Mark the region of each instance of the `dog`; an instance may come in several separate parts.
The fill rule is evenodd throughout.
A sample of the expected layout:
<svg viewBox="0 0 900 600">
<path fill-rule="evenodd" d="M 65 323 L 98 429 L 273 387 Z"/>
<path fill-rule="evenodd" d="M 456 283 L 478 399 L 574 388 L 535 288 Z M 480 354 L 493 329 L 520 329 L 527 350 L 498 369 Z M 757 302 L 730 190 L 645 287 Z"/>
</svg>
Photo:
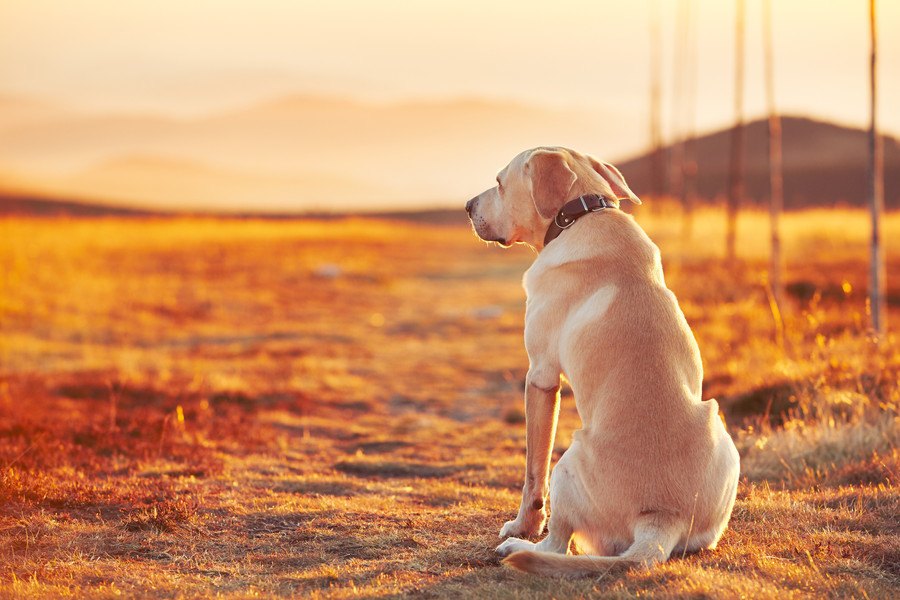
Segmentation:
<svg viewBox="0 0 900 600">
<path fill-rule="evenodd" d="M 498 551 L 507 566 L 543 575 L 575 576 L 657 564 L 673 553 L 715 548 L 730 519 L 739 479 L 739 456 L 713 399 L 701 401 L 702 364 L 699 348 L 674 294 L 665 285 L 659 249 L 630 215 L 618 209 L 620 199 L 642 204 L 613 165 L 562 147 L 540 147 L 520 153 L 497 176 L 497 185 L 467 202 L 466 209 L 478 237 L 505 247 L 518 243 L 533 247 L 538 255 L 522 280 L 527 295 L 524 337 L 529 363 L 526 379 L 526 474 L 518 516 L 502 526 Z M 569 382 L 583 426 L 548 477 L 558 417 L 561 375 Z M 540 536 L 546 524 L 548 495 L 551 510 L 546 538 L 536 544 L 521 538 Z M 580 554 L 570 554 L 573 542 Z"/>
</svg>

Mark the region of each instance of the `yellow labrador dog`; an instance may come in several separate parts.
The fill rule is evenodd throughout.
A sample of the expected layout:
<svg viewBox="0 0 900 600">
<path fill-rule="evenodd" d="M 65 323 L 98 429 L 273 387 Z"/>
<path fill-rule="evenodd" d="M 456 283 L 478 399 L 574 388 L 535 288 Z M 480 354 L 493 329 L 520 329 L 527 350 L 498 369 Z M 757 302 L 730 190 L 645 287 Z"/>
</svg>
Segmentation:
<svg viewBox="0 0 900 600">
<path fill-rule="evenodd" d="M 525 343 L 530 365 L 526 379 L 526 477 L 517 517 L 503 526 L 499 535 L 506 540 L 496 549 L 507 565 L 526 572 L 553 575 L 589 574 L 637 564 L 650 565 L 666 560 L 672 552 L 714 548 L 730 520 L 739 476 L 739 455 L 721 420 L 716 400 L 701 401 L 702 364 L 698 346 L 673 293 L 664 282 L 659 250 L 632 217 L 617 209 L 620 197 L 641 204 L 616 167 L 568 149 L 544 146 L 520 154 L 497 175 L 497 185 L 469 201 L 466 207 L 478 237 L 505 246 L 520 242 L 534 247 L 539 254 L 523 280 L 526 293 Z M 583 426 L 548 478 L 558 415 L 560 378 L 564 374 L 571 386 Z M 551 511 L 548 535 L 537 544 L 521 539 L 541 535 L 546 521 L 548 494 Z M 568 555 L 573 538 L 582 555 Z"/>
</svg>

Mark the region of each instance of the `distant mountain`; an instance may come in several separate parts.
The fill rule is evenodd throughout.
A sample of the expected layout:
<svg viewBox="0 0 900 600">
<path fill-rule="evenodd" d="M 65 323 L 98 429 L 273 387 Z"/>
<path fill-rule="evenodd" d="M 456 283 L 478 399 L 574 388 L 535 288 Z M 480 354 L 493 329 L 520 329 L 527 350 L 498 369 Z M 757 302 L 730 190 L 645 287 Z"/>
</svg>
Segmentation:
<svg viewBox="0 0 900 600">
<path fill-rule="evenodd" d="M 164 213 L 133 209 L 110 205 L 40 197 L 25 193 L 0 192 L 0 216 L 13 215 L 19 215 L 33 217 L 86 217 L 109 216 L 143 217 L 148 216 L 160 216 Z"/>
<path fill-rule="evenodd" d="M 172 211 L 148 210 L 128 208 L 117 205 L 57 198 L 44 197 L 28 194 L 0 191 L 0 216 L 55 217 L 75 218 L 106 217 L 110 216 L 143 218 L 180 216 L 186 213 L 223 218 L 247 218 L 271 220 L 280 220 L 301 218 L 327 221 L 349 217 L 361 217 L 445 226 L 468 226 L 468 219 L 462 209 L 437 209 L 394 211 L 363 210 L 336 212 L 313 211 L 287 212 L 245 211 L 241 212 L 195 211 Z"/>
<path fill-rule="evenodd" d="M 107 201 L 126 200 L 129 204 L 174 210 L 221 210 L 237 212 L 252 211 L 257 207 L 288 206 L 293 205 L 326 210 L 336 208 L 340 209 L 364 207 L 372 198 L 384 201 L 392 198 L 393 190 L 352 177 L 315 173 L 283 175 L 279 174 L 245 172 L 235 169 L 216 168 L 195 161 L 149 156 L 129 156 L 103 162 L 69 177 L 45 181 L 43 188 L 61 194 L 65 193 L 81 198 Z"/>
<path fill-rule="evenodd" d="M 153 206 L 178 204 L 181 198 L 197 193 L 198 172 L 188 178 L 181 166 L 161 164 L 172 159 L 201 165 L 224 176 L 233 171 L 245 182 L 252 177 L 260 187 L 247 185 L 217 186 L 228 193 L 222 207 L 249 207 L 254 210 L 300 210 L 336 203 L 335 209 L 353 209 L 377 204 L 381 207 L 400 208 L 463 201 L 492 184 L 495 172 L 519 151 L 540 144 L 559 144 L 591 149 L 603 156 L 604 139 L 621 149 L 637 147 L 626 121 L 600 111 L 558 110 L 501 101 L 466 99 L 380 103 L 299 94 L 204 118 L 178 119 L 148 115 L 101 115 L 60 113 L 18 124 L 0 124 L 0 169 L 45 191 L 53 181 L 53 194 L 89 193 Z M 128 165 L 135 156 L 150 157 L 159 164 Z M 134 174 L 134 186 L 127 182 Z"/>
<path fill-rule="evenodd" d="M 455 206 L 493 184 L 493 174 L 522 149 L 544 144 L 569 146 L 608 160 L 639 146 L 638 125 L 615 114 L 597 111 L 552 109 L 504 101 L 467 98 L 381 103 L 314 95 L 299 95 L 277 98 L 241 109 L 199 118 L 183 119 L 155 115 L 82 113 L 53 103 L 0 95 L 0 189 L 58 197 L 100 201 L 153 209 L 224 210 L 235 212 L 400 209 L 429 206 Z M 858 205 L 865 199 L 866 132 L 802 118 L 783 119 L 786 205 L 790 208 L 841 202 Z M 730 132 L 725 130 L 701 136 L 695 142 L 699 195 L 709 199 L 726 193 Z M 746 150 L 747 197 L 758 202 L 768 195 L 766 123 L 760 120 L 747 125 Z M 885 139 L 885 191 L 888 206 L 900 208 L 900 147 L 894 138 Z M 651 183 L 647 155 L 618 163 L 635 191 L 646 194 Z"/>
<path fill-rule="evenodd" d="M 865 204 L 867 193 L 867 131 L 796 117 L 784 117 L 782 121 L 785 205 L 787 209 L 838 204 L 858 206 Z M 697 137 L 693 143 L 695 160 L 697 165 L 696 188 L 700 198 L 713 199 L 727 194 L 730 144 L 730 130 L 723 130 Z M 767 121 L 759 120 L 747 124 L 745 132 L 745 195 L 748 202 L 764 202 L 769 194 Z M 900 145 L 895 138 L 884 137 L 884 174 L 885 204 L 890 208 L 900 208 Z M 651 194 L 651 158 L 646 154 L 617 164 L 634 191 L 639 194 Z M 665 147 L 663 152 L 670 157 L 672 148 Z"/>
</svg>

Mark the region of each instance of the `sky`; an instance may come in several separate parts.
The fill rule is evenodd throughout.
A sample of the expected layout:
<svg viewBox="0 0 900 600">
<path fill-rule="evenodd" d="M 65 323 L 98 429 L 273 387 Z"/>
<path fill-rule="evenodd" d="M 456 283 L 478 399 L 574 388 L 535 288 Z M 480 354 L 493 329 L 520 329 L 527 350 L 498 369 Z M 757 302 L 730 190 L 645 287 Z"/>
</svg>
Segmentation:
<svg viewBox="0 0 900 600">
<path fill-rule="evenodd" d="M 290 92 L 319 92 L 389 100 L 416 97 L 479 96 L 555 106 L 603 106 L 639 115 L 647 112 L 649 77 L 649 16 L 654 4 L 659 5 L 666 74 L 671 88 L 672 40 L 677 0 L 561 0 L 554 2 L 467 0 L 329 0 L 4 0 L 0 5 L 0 92 L 42 97 L 92 109 L 152 111 L 179 114 L 194 114 L 248 103 Z M 777 103 L 782 111 L 807 113 L 854 125 L 867 120 L 867 3 L 857 0 L 774 0 Z M 728 121 L 732 113 L 732 82 L 734 1 L 694 0 L 698 56 L 697 123 L 704 130 Z M 900 99 L 900 1 L 880 1 L 881 121 L 888 130 L 900 132 Z M 764 113 L 761 63 L 760 0 L 747 0 L 747 111 L 751 116 Z"/>
<path fill-rule="evenodd" d="M 734 114 L 734 25 L 736 0 L 558 0 L 554 2 L 523 0 L 1 0 L 0 5 L 0 95 L 35 98 L 98 113 L 142 113 L 194 118 L 294 94 L 322 94 L 383 103 L 425 99 L 483 98 L 558 109 L 589 110 L 621 120 L 621 137 L 607 145 L 622 157 L 648 147 L 652 14 L 659 14 L 663 76 L 663 136 L 669 140 L 685 120 L 672 118 L 675 102 L 672 96 L 676 13 L 684 1 L 693 7 L 691 39 L 697 53 L 694 121 L 700 133 L 728 125 Z M 868 3 L 861 0 L 772 0 L 776 98 L 778 110 L 863 127 L 868 123 Z M 900 135 L 900 68 L 900 1 L 879 0 L 879 122 L 885 133 Z M 761 0 L 746 0 L 746 57 L 745 108 L 747 119 L 766 114 L 762 65 Z"/>
</svg>

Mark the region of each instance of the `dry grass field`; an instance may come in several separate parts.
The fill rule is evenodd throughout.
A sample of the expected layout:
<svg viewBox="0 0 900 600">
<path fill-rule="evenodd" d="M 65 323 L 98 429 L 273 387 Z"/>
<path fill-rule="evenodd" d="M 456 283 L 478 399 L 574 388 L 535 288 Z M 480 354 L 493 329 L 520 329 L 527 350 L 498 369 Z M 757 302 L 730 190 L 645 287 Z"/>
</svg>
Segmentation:
<svg viewBox="0 0 900 600">
<path fill-rule="evenodd" d="M 900 597 L 900 337 L 877 343 L 866 335 L 866 215 L 861 212 L 804 212 L 786 216 L 788 298 L 785 348 L 775 345 L 773 319 L 764 282 L 767 235 L 765 215 L 747 212 L 740 223 L 741 265 L 729 269 L 722 264 L 723 216 L 714 210 L 699 213 L 693 242 L 680 243 L 678 213 L 643 206 L 638 218 L 663 250 L 667 281 L 679 297 L 705 358 L 705 396 L 718 398 L 742 456 L 742 481 L 730 527 L 716 551 L 676 557 L 660 566 L 615 577 L 562 581 L 525 575 L 501 567 L 493 552 L 501 524 L 515 514 L 524 470 L 523 380 L 527 365 L 522 339 L 524 296 L 519 280 L 533 257 L 529 250 L 485 247 L 466 228 L 356 219 L 328 221 L 251 221 L 204 219 L 37 219 L 13 217 L 0 221 L 0 597 L 358 597 L 409 596 L 463 598 L 673 597 L 885 598 Z M 886 226 L 892 325 L 900 328 L 900 215 L 891 215 Z M 571 396 L 564 393 L 557 456 L 566 448 L 578 423 Z"/>
</svg>

